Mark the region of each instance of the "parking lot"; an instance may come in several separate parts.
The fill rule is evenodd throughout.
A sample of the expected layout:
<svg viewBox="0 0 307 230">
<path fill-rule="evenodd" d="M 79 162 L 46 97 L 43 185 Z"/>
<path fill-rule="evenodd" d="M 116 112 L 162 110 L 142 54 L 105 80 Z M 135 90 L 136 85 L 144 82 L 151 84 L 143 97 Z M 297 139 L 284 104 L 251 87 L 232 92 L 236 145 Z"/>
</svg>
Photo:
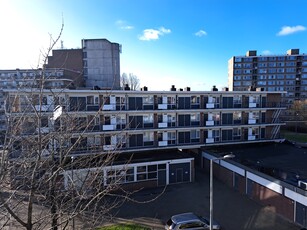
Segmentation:
<svg viewBox="0 0 307 230">
<path fill-rule="evenodd" d="M 164 228 L 164 224 L 171 215 L 186 212 L 193 212 L 205 216 L 209 216 L 209 175 L 199 169 L 196 172 L 196 178 L 194 183 L 171 185 L 166 188 L 164 192 L 162 188 L 156 189 L 146 189 L 132 196 L 138 203 L 132 202 L 128 202 L 121 207 L 117 212 L 116 217 L 135 221 L 152 226 L 153 229 L 160 229 Z M 285 230 L 298 230 L 302 228 L 275 214 L 273 209 L 269 206 L 264 207 L 258 204 L 223 184 L 220 181 L 214 180 L 214 219 L 218 221 L 224 230 Z M 152 199 L 155 199 L 150 202 L 145 202 Z"/>
</svg>

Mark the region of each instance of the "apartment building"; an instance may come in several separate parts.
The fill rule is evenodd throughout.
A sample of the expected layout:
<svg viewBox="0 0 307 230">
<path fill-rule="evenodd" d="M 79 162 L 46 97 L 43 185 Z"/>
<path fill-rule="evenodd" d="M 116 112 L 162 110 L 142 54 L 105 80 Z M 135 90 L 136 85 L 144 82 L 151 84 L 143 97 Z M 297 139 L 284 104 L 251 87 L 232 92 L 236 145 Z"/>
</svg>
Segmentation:
<svg viewBox="0 0 307 230">
<path fill-rule="evenodd" d="M 52 55 L 48 57 L 48 62 L 46 66 L 47 68 L 51 68 L 68 69 L 80 73 L 84 78 L 83 80 L 85 81 L 83 87 L 90 88 L 94 88 L 118 90 L 120 89 L 120 54 L 122 49 L 120 44 L 111 42 L 106 39 L 81 39 L 82 49 L 61 49 L 52 51 Z"/>
<path fill-rule="evenodd" d="M 278 55 L 257 55 L 257 51 L 248 51 L 245 56 L 233 56 L 228 62 L 228 84 L 230 90 L 237 91 L 247 90 L 250 88 L 260 88 L 265 91 L 287 91 L 283 96 L 282 101 L 289 108 L 295 100 L 303 100 L 307 99 L 307 54 L 300 54 L 298 49 L 289 49 L 286 54 Z"/>
<path fill-rule="evenodd" d="M 279 115 L 284 108 L 280 105 L 281 92 L 265 92 L 247 91 L 243 92 L 217 91 L 204 92 L 182 91 L 127 91 L 81 90 L 55 89 L 49 90 L 45 89 L 42 93 L 23 90 L 12 89 L 5 90 L 6 106 L 6 114 L 13 123 L 22 117 L 24 121 L 23 125 L 18 125 L 18 143 L 11 146 L 12 157 L 21 157 L 24 150 L 30 149 L 33 144 L 29 141 L 22 141 L 41 133 L 47 135 L 54 132 L 58 137 L 60 133 L 70 133 L 65 136 L 65 146 L 74 148 L 70 154 L 74 157 L 84 157 L 94 154 L 104 154 L 114 151 L 127 156 L 135 155 L 139 157 L 137 163 L 131 162 L 134 166 L 135 177 L 133 181 L 123 181 L 123 183 L 135 183 L 156 180 L 155 185 L 166 183 L 177 183 L 187 181 L 193 181 L 194 169 L 194 158 L 183 156 L 177 158 L 176 153 L 179 149 L 195 149 L 205 146 L 280 141 L 280 126 L 284 124 L 279 119 Z M 153 178 L 137 179 L 137 164 L 141 164 L 148 171 L 153 162 L 167 162 L 168 167 L 160 166 L 166 170 L 159 179 L 157 175 Z M 58 148 L 57 143 L 62 141 L 50 139 L 43 152 L 47 155 L 54 148 Z M 53 115 L 53 112 L 56 106 L 61 106 L 63 113 L 53 124 L 50 119 Z M 160 159 L 161 151 L 174 151 L 167 159 Z M 39 122 L 35 119 L 35 110 L 42 111 L 42 116 Z M 79 145 L 72 147 L 77 140 L 79 138 Z M 69 176 L 66 171 L 64 182 Z M 152 158 L 142 156 L 148 153 Z M 73 121 L 68 125 L 69 118 Z M 35 99 L 27 100 L 30 96 Z M 119 168 L 124 166 L 119 163 Z M 37 99 L 42 95 L 41 100 Z M 180 175 L 175 174 L 176 170 Z M 183 177 L 186 173 L 188 177 Z"/>
<path fill-rule="evenodd" d="M 45 70 L 39 69 L 24 69 L 4 70 L 0 70 L 0 132 L 4 132 L 6 129 L 6 121 L 4 107 L 4 98 L 3 90 L 8 89 L 18 89 L 26 87 L 33 88 L 37 88 L 41 83 L 44 78 L 43 87 L 47 89 L 60 88 L 74 88 L 80 86 L 78 84 L 80 77 L 80 73 L 73 71 L 65 69 L 58 69 L 50 68 Z"/>
<path fill-rule="evenodd" d="M 62 106 L 67 115 L 73 115 L 81 124 L 85 125 L 92 120 L 91 127 L 87 129 L 84 135 L 84 146 L 79 146 L 77 154 L 86 154 L 89 150 L 94 148 L 98 151 L 109 151 L 119 147 L 121 152 L 151 150 L 173 148 L 197 148 L 202 146 L 211 145 L 269 141 L 279 140 L 279 129 L 282 124 L 278 118 L 282 109 L 280 102 L 281 92 L 263 92 L 247 91 L 243 92 L 231 91 L 222 92 L 216 91 L 205 92 L 179 91 L 119 91 L 83 90 L 53 89 L 52 91 L 45 89 L 42 107 L 46 120 L 52 116 L 53 109 L 58 105 Z M 31 114 L 34 108 L 38 108 L 38 104 L 30 107 L 24 104 L 28 91 L 6 90 L 6 116 L 17 116 L 24 113 Z M 51 130 L 50 122 L 45 121 L 45 132 Z M 65 127 L 65 122 L 60 120 L 60 126 Z M 117 146 L 120 141 L 121 145 Z"/>
</svg>

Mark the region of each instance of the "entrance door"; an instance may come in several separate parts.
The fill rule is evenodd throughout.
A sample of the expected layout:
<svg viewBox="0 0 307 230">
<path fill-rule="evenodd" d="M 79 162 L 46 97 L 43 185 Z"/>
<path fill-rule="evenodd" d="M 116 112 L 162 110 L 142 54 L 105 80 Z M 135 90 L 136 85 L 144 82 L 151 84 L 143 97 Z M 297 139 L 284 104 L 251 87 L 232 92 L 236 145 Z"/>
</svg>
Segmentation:
<svg viewBox="0 0 307 230">
<path fill-rule="evenodd" d="M 177 168 L 176 171 L 176 183 L 180 183 L 183 182 L 183 169 L 181 168 Z"/>
<path fill-rule="evenodd" d="M 296 213 L 295 222 L 305 227 L 307 227 L 306 219 L 307 217 L 306 207 L 304 205 L 297 202 L 296 203 Z"/>
<path fill-rule="evenodd" d="M 159 170 L 158 173 L 158 186 L 165 186 L 166 184 L 166 170 Z"/>
</svg>

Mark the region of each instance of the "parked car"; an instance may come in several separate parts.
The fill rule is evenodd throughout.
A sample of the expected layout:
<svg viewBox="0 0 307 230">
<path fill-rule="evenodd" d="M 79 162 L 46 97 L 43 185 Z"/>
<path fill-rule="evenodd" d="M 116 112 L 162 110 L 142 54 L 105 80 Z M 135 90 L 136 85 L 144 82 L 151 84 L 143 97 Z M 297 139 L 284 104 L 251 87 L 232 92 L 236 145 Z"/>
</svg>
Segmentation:
<svg viewBox="0 0 307 230">
<path fill-rule="evenodd" d="M 195 229 L 209 229 L 210 227 L 209 218 L 199 216 L 193 213 L 181 213 L 183 214 L 178 214 L 171 217 L 167 222 L 164 229 L 169 230 L 188 229 L 192 230 Z M 213 226 L 212 226 L 214 230 L 220 230 L 221 228 L 219 224 L 215 221 L 213 221 Z"/>
</svg>

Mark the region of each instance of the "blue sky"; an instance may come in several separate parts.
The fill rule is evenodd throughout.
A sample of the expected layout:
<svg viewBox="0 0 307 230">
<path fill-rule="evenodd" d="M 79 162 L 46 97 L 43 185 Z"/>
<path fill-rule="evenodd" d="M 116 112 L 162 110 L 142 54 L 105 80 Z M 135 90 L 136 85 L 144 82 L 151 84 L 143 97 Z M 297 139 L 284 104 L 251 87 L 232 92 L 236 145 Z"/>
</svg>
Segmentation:
<svg viewBox="0 0 307 230">
<path fill-rule="evenodd" d="M 121 72 L 132 73 L 138 76 L 142 86 L 146 86 L 151 90 L 169 90 L 172 84 L 179 88 L 191 87 L 192 90 L 210 90 L 214 84 L 219 88 L 227 86 L 228 59 L 236 55 L 245 55 L 247 50 L 257 50 L 258 54 L 285 54 L 288 49 L 299 48 L 301 53 L 307 53 L 307 0 L 292 1 L 288 0 L 179 0 L 35 0 L 28 1 L 22 0 L 0 0 L 0 69 L 35 68 L 41 59 L 40 52 L 46 49 L 49 44 L 49 35 L 56 37 L 60 29 L 63 15 L 64 23 L 64 30 L 61 38 L 65 48 L 80 48 L 82 38 L 104 38 L 122 45 L 121 64 Z M 60 48 L 60 42 L 55 48 Z"/>
</svg>

